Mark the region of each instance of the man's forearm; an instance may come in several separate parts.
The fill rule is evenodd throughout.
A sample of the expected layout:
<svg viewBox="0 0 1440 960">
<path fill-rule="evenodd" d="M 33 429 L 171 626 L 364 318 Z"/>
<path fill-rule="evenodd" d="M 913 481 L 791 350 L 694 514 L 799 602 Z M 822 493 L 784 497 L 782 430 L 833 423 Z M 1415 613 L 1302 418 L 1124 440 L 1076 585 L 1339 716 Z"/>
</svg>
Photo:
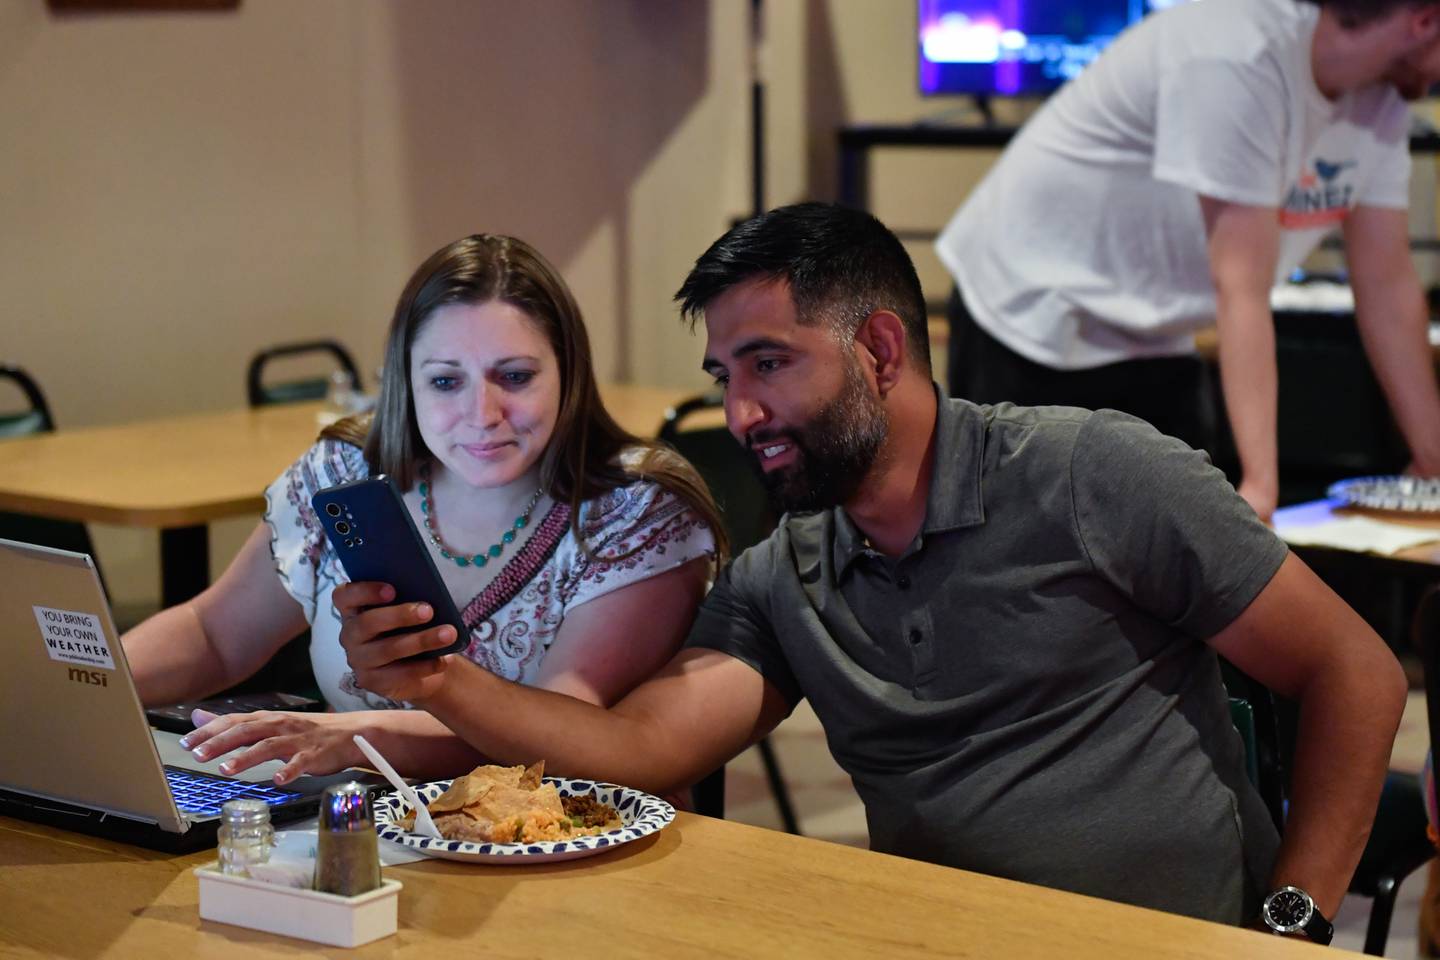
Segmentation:
<svg viewBox="0 0 1440 960">
<path fill-rule="evenodd" d="M 405 776 L 425 780 L 459 776 L 487 761 L 485 757 L 435 717 L 422 710 L 375 710 L 356 715 L 365 735 Z"/>
<path fill-rule="evenodd" d="M 1291 778 L 1291 802 L 1283 842 L 1272 878 L 1272 888 L 1291 883 L 1309 892 L 1326 917 L 1334 917 L 1370 833 L 1395 734 L 1405 702 L 1403 673 L 1387 650 L 1371 650 L 1363 658 L 1357 657 L 1312 682 L 1301 696 L 1296 750 Z"/>
<path fill-rule="evenodd" d="M 1437 387 L 1434 358 L 1428 335 L 1428 309 L 1417 284 L 1390 285 L 1357 301 L 1357 320 L 1369 359 L 1413 457 L 1415 469 L 1426 475 L 1440 475 L 1440 391 Z"/>
<path fill-rule="evenodd" d="M 1222 295 L 1217 312 L 1218 355 L 1225 406 L 1242 472 L 1242 485 L 1263 491 L 1271 501 L 1278 495 L 1277 411 L 1278 393 L 1273 319 L 1266 299 L 1253 295 Z"/>
<path fill-rule="evenodd" d="M 508 682 L 458 657 L 450 669 L 456 672 L 435 696 L 417 703 L 486 757 L 505 764 L 527 764 L 544 759 L 547 769 L 561 775 L 621 783 L 659 794 L 687 785 L 709 770 L 692 770 L 692 755 L 659 742 L 663 739 L 640 711 L 627 712 L 625 702 L 608 709 L 555 692 Z"/>
</svg>

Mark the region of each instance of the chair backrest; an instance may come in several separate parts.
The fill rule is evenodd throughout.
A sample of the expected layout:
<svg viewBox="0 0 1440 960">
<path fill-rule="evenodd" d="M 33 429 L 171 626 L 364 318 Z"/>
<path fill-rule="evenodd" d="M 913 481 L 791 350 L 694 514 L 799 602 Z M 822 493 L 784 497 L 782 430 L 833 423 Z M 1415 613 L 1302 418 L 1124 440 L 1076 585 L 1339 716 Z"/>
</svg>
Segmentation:
<svg viewBox="0 0 1440 960">
<path fill-rule="evenodd" d="M 9 539 L 94 555 L 95 551 L 86 526 L 82 523 L 38 516 L 0 511 L 0 538 Z M 0 412 L 0 441 L 54 431 L 55 425 L 49 406 L 37 382 L 24 370 L 14 366 L 0 365 L 0 380 L 7 380 L 15 384 L 25 396 L 28 407 L 22 410 Z"/>
<path fill-rule="evenodd" d="M 52 431 L 54 427 L 53 417 L 43 394 L 35 380 L 21 368 L 7 365 L 0 365 L 0 380 L 8 380 L 15 384 L 25 396 L 29 406 L 24 410 L 0 412 L 0 439 L 4 439 Z"/>
<path fill-rule="evenodd" d="M 1232 696 L 1229 700 L 1231 720 L 1241 738 L 1245 751 L 1247 776 L 1251 783 L 1258 787 L 1260 781 L 1257 734 L 1254 708 L 1250 701 Z"/>
<path fill-rule="evenodd" d="M 693 415 L 723 408 L 723 395 L 716 391 L 711 391 L 690 398 L 668 410 L 657 436 L 691 462 L 705 481 L 720 508 L 733 554 L 737 554 L 767 536 L 774 525 L 774 515 L 768 504 L 768 495 L 747 460 L 752 456 L 737 443 L 724 426 L 686 426 L 685 421 Z M 696 813 L 723 819 L 725 806 L 725 769 L 723 765 L 694 786 L 692 796 Z"/>
<path fill-rule="evenodd" d="M 1269 689 L 1222 658 L 1220 662 L 1222 675 L 1230 700 L 1231 717 L 1245 745 L 1247 770 L 1277 828 L 1283 831 L 1287 798 L 1288 762 L 1291 752 L 1286 746 L 1286 724 L 1282 718 L 1283 709 Z"/>
<path fill-rule="evenodd" d="M 1427 589 L 1420 598 L 1413 621 L 1412 632 L 1413 643 L 1421 658 L 1423 669 L 1429 738 L 1432 750 L 1440 743 L 1440 584 Z"/>
<path fill-rule="evenodd" d="M 328 376 L 290 380 L 269 384 L 264 384 L 264 369 L 269 362 L 284 357 L 292 357 L 310 354 L 329 354 L 339 368 L 349 375 L 351 388 L 359 390 L 362 384 L 358 369 L 348 351 L 335 340 L 316 340 L 272 346 L 258 353 L 250 360 L 247 371 L 247 394 L 249 405 L 253 407 L 274 404 L 323 399 L 327 393 L 330 382 Z"/>
<path fill-rule="evenodd" d="M 753 456 L 740 445 L 723 425 L 686 428 L 685 420 L 695 414 L 723 407 L 723 396 L 717 390 L 692 397 L 668 410 L 657 436 L 689 461 L 705 481 L 720 508 L 730 542 L 732 554 L 737 554 L 766 537 L 775 525 L 775 515 L 769 504 L 768 494 L 752 467 Z"/>
</svg>

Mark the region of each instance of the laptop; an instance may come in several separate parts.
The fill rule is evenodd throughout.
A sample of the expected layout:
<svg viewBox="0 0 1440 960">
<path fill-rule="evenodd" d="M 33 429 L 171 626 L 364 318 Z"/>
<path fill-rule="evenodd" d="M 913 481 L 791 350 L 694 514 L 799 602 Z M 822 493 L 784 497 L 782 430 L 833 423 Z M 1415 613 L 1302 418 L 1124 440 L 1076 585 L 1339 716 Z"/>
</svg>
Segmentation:
<svg viewBox="0 0 1440 960">
<path fill-rule="evenodd" d="M 186 851 L 215 845 L 222 803 L 238 797 L 261 799 L 271 805 L 272 823 L 299 819 L 317 812 L 320 792 L 329 784 L 354 780 L 377 784 L 376 776 L 353 770 L 325 777 L 302 777 L 280 789 L 271 780 L 280 763 L 272 760 L 229 778 L 218 771 L 219 757 L 202 764 L 178 744 L 180 733 L 151 728 L 134 685 L 95 565 L 88 555 L 0 539 L 0 677 L 4 678 L 0 707 L 0 814 L 164 850 Z"/>
</svg>

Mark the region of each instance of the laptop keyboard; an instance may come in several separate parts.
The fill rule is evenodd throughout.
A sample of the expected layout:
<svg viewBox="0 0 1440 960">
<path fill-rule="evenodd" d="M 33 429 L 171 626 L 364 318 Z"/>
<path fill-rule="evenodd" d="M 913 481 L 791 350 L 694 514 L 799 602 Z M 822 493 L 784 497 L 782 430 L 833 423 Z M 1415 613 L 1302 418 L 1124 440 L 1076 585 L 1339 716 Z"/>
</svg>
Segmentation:
<svg viewBox="0 0 1440 960">
<path fill-rule="evenodd" d="M 302 797 L 300 793 L 278 788 L 270 784 L 220 778 L 167 766 L 164 771 L 177 807 L 183 813 L 201 816 L 218 816 L 224 803 L 233 799 L 258 799 L 272 806 Z"/>
</svg>

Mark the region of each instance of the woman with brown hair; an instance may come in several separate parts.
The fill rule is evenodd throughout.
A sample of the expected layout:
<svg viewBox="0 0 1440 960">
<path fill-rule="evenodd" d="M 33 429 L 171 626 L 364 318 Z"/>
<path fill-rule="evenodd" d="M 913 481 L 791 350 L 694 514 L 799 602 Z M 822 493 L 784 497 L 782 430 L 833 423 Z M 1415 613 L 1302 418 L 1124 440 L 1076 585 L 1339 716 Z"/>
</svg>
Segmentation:
<svg viewBox="0 0 1440 960">
<path fill-rule="evenodd" d="M 220 769 L 234 773 L 271 758 L 285 761 L 274 779 L 283 784 L 301 772 L 328 772 L 363 762 L 350 737 L 362 732 L 408 776 L 448 776 L 471 769 L 476 752 L 432 716 L 358 687 L 338 640 L 341 625 L 330 596 L 347 578 L 309 502 L 317 490 L 383 473 L 392 477 L 431 549 L 470 635 L 461 655 L 501 676 L 608 706 L 666 662 L 684 639 L 714 562 L 726 548 L 716 507 L 694 469 L 668 449 L 630 436 L 606 413 L 596 388 L 589 344 L 578 306 L 560 276 L 533 248 L 516 238 L 478 234 L 447 244 L 417 269 L 399 299 L 389 331 L 379 402 L 372 421 L 342 420 L 268 488 L 266 517 L 219 580 L 193 600 L 149 619 L 122 637 L 141 696 L 147 705 L 191 700 L 225 689 L 252 674 L 308 624 L 315 677 L 333 714 L 268 712 L 196 718 L 201 726 L 183 741 L 203 761 L 240 748 Z"/>
</svg>

